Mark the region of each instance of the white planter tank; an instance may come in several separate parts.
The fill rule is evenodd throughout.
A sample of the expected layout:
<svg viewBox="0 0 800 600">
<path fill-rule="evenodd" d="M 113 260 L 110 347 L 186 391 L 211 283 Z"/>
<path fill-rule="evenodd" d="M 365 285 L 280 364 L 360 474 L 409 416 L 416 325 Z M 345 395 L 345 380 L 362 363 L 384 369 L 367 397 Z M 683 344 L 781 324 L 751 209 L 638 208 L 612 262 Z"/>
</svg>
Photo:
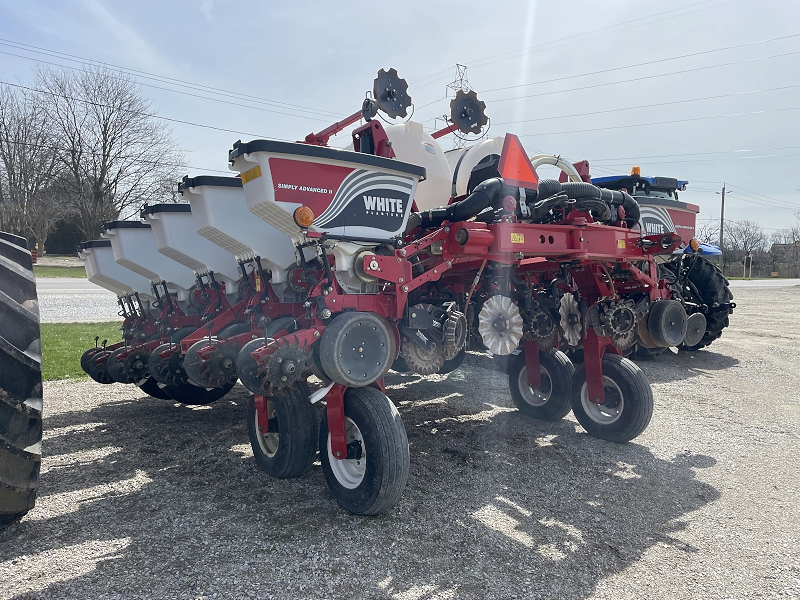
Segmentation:
<svg viewBox="0 0 800 600">
<path fill-rule="evenodd" d="M 505 138 L 501 136 L 483 140 L 467 148 L 454 149 L 445 153 L 446 158 L 450 166 L 452 174 L 452 181 L 455 181 L 455 196 L 466 195 L 470 176 L 474 167 L 485 157 L 492 154 L 501 156 Z"/>
<path fill-rule="evenodd" d="M 403 235 L 418 182 L 426 176 L 424 167 L 362 153 L 304 144 L 264 140 L 255 140 L 247 143 L 237 142 L 229 154 L 232 169 L 241 174 L 249 210 L 298 242 L 303 238 L 293 216 L 298 207 L 305 206 L 313 210 L 314 218 L 309 230 L 328 233 L 332 237 L 374 244 L 386 242 Z"/>
<path fill-rule="evenodd" d="M 79 247 L 78 256 L 84 264 L 89 281 L 113 292 L 118 296 L 128 295 L 137 292 L 142 300 L 150 300 L 152 296 L 149 280 L 139 274 L 124 267 L 116 262 L 110 240 L 93 240 L 81 243 Z"/>
<path fill-rule="evenodd" d="M 427 210 L 447 205 L 451 194 L 452 180 L 451 169 L 444 152 L 438 142 L 429 133 L 425 132 L 421 123 L 412 121 L 397 125 L 387 125 L 383 128 L 391 142 L 391 146 L 397 160 L 408 163 L 425 167 L 425 179 L 420 181 L 415 191 L 414 200 L 419 211 Z M 352 151 L 353 147 L 352 140 L 346 149 Z"/>
<path fill-rule="evenodd" d="M 263 220 L 255 219 L 249 210 L 240 178 L 234 177 L 200 176 L 192 178 L 186 176 L 179 187 L 179 191 L 189 204 L 197 233 L 230 253 L 238 260 L 247 260 L 259 255 L 263 268 L 271 270 L 273 283 L 283 282 L 286 277 L 286 271 L 297 263 L 295 246 L 288 236 Z M 314 255 L 309 252 L 309 259 Z"/>
<path fill-rule="evenodd" d="M 103 224 L 103 237 L 111 241 L 115 259 L 117 263 L 143 276 L 152 282 L 157 283 L 164 279 L 168 284 L 168 288 L 176 293 L 180 301 L 187 300 L 191 289 L 195 284 L 195 276 L 193 271 L 161 254 L 157 251 L 154 237 L 150 225 L 137 221 L 113 221 Z"/>
<path fill-rule="evenodd" d="M 142 216 L 145 222 L 151 226 L 158 252 L 187 267 L 199 275 L 205 275 L 212 270 L 217 281 L 224 282 L 228 293 L 235 293 L 240 275 L 236 261 L 233 255 L 198 234 L 189 204 L 158 204 L 142 208 Z"/>
</svg>

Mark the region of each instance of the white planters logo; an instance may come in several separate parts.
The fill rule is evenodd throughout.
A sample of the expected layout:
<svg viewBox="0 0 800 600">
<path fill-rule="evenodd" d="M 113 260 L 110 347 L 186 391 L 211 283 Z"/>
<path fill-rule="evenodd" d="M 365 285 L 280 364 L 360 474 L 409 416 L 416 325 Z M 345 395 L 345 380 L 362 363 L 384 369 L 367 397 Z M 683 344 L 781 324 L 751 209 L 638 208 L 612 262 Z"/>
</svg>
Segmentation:
<svg viewBox="0 0 800 600">
<path fill-rule="evenodd" d="M 402 216 L 404 212 L 403 200 L 399 198 L 392 198 L 363 195 L 364 206 L 367 214 L 376 215 L 395 215 Z"/>
</svg>

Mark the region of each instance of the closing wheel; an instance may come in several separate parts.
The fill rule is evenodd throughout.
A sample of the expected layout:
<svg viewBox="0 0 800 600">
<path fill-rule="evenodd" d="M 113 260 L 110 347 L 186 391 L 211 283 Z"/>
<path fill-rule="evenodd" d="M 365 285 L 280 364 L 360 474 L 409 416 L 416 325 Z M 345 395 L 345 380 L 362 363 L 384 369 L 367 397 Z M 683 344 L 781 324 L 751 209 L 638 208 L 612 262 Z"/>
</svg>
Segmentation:
<svg viewBox="0 0 800 600">
<path fill-rule="evenodd" d="M 707 327 L 707 318 L 701 313 L 695 313 L 688 316 L 687 327 L 687 333 L 680 347 L 682 349 L 694 349 L 700 345 L 706 333 Z"/>
<path fill-rule="evenodd" d="M 442 367 L 438 370 L 438 374 L 446 374 L 456 370 L 462 365 L 466 357 L 466 349 L 462 347 L 462 348 L 451 360 L 446 360 Z"/>
<path fill-rule="evenodd" d="M 80 365 L 82 369 L 85 373 L 89 374 L 89 370 L 91 363 L 91 358 L 96 354 L 102 351 L 102 347 L 94 347 L 85 351 L 82 355 L 80 359 Z"/>
<path fill-rule="evenodd" d="M 265 345 L 265 339 L 263 336 L 246 343 L 239 352 L 236 361 L 236 371 L 239 378 L 243 385 L 252 393 L 262 393 L 260 377 L 257 374 L 259 366 L 255 359 L 251 356 L 251 353 L 261 348 Z M 292 331 L 296 328 L 296 319 L 289 317 L 281 317 L 274 320 L 267 325 L 264 331 L 264 333 L 268 339 L 283 330 Z"/>
<path fill-rule="evenodd" d="M 94 381 L 101 384 L 111 384 L 115 382 L 108 370 L 108 362 L 107 360 L 111 353 L 111 351 L 106 350 L 93 354 L 89 362 L 89 366 L 87 372 Z"/>
<path fill-rule="evenodd" d="M 142 347 L 123 347 L 111 352 L 106 361 L 108 371 L 113 380 L 119 383 L 128 384 L 134 383 L 150 377 L 149 364 L 149 357 L 150 353 Z"/>
<path fill-rule="evenodd" d="M 346 510 L 359 515 L 377 515 L 391 508 L 399 501 L 407 481 L 410 465 L 410 456 L 407 435 L 398 411 L 389 399 L 378 389 L 371 387 L 349 388 L 344 395 L 345 428 L 348 447 L 354 450 L 354 457 L 338 460 L 332 455 L 326 416 L 320 428 L 319 447 L 323 473 L 334 499 Z"/>
<path fill-rule="evenodd" d="M 334 318 L 323 333 L 320 342 L 320 358 L 323 369 L 328 377 L 334 382 L 352 387 L 367 386 L 385 375 L 397 354 L 394 330 L 384 318 L 374 313 L 362 312 L 345 312 Z"/>
<path fill-rule="evenodd" d="M 570 399 L 570 389 L 575 368 L 567 356 L 562 351 L 553 350 L 539 353 L 541 385 L 537 390 L 529 386 L 524 352 L 510 357 L 509 374 L 509 384 L 512 400 L 519 411 L 536 419 L 551 421 L 559 420 L 568 414 L 571 408 Z"/>
<path fill-rule="evenodd" d="M 134 384 L 145 393 L 154 398 L 165 400 L 170 400 L 172 399 L 153 377 L 148 377 L 148 378 Z"/>
<path fill-rule="evenodd" d="M 231 391 L 235 384 L 228 384 L 220 388 L 203 388 L 188 383 L 176 385 L 166 385 L 162 390 L 171 398 L 178 402 L 189 405 L 204 405 L 209 404 L 221 398 Z"/>
<path fill-rule="evenodd" d="M 251 397 L 248 403 L 248 429 L 251 446 L 257 466 L 272 477 L 281 478 L 290 478 L 302 476 L 315 460 L 318 436 L 316 410 L 309 400 L 308 389 L 304 382 L 299 382 L 296 388 L 287 388 L 271 396 L 265 396 L 268 424 L 268 433 L 262 433 L 259 428 L 258 415 L 255 404 L 255 396 Z"/>
<path fill-rule="evenodd" d="M 676 347 L 683 342 L 687 329 L 687 317 L 686 312 L 681 303 L 675 300 L 661 300 L 652 304 L 649 312 L 647 324 L 649 334 L 657 346 L 664 347 Z"/>
<path fill-rule="evenodd" d="M 653 399 L 651 387 L 645 375 L 637 365 L 628 359 L 612 354 L 605 354 L 602 359 L 603 383 L 605 403 L 601 405 L 590 402 L 586 380 L 585 365 L 580 365 L 574 374 L 570 393 L 573 413 L 578 421 L 588 433 L 601 439 L 614 442 L 627 442 L 641 434 L 650 422 L 653 412 Z"/>
</svg>

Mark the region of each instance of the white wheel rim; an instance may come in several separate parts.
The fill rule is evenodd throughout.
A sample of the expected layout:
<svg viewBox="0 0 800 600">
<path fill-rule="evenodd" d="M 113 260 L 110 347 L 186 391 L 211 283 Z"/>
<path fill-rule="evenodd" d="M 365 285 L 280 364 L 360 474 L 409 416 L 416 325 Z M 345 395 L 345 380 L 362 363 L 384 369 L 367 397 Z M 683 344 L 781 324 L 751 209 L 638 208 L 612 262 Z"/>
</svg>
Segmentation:
<svg viewBox="0 0 800 600">
<path fill-rule="evenodd" d="M 262 453 L 269 458 L 273 458 L 278 453 L 280 433 L 271 431 L 263 435 L 259 430 L 258 417 L 258 412 L 256 411 L 254 416 L 258 442 Z M 266 401 L 267 419 L 275 418 L 275 410 L 274 405 L 268 398 Z"/>
<path fill-rule="evenodd" d="M 366 471 L 366 462 L 367 458 L 362 435 L 356 424 L 349 418 L 345 416 L 345 425 L 346 443 L 349 444 L 354 441 L 360 442 L 362 447 L 361 459 L 346 459 L 338 460 L 333 455 L 331 447 L 331 437 L 328 433 L 327 449 L 329 464 L 333 473 L 339 484 L 348 489 L 355 489 L 360 485 L 364 478 Z"/>
<path fill-rule="evenodd" d="M 584 411 L 590 419 L 599 424 L 604 425 L 608 425 L 617 421 L 621 416 L 624 410 L 624 397 L 618 385 L 613 380 L 606 376 L 603 377 L 604 395 L 608 404 L 610 400 L 617 398 L 609 397 L 609 391 L 612 395 L 616 395 L 619 401 L 616 406 L 610 406 L 597 404 L 590 401 L 588 395 L 588 385 L 584 381 L 581 391 L 581 401 Z"/>
<path fill-rule="evenodd" d="M 523 367 L 519 373 L 517 385 L 523 400 L 528 404 L 535 407 L 540 407 L 546 404 L 552 396 L 552 379 L 548 371 L 540 364 L 541 382 L 542 386 L 538 389 L 534 389 L 529 385 L 527 375 L 527 367 Z"/>
</svg>

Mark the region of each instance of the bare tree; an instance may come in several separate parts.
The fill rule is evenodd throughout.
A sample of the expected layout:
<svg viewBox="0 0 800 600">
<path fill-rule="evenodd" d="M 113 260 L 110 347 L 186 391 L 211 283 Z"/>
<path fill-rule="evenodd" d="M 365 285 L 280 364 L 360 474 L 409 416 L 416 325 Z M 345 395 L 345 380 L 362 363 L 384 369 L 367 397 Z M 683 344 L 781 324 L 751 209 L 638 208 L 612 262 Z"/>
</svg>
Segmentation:
<svg viewBox="0 0 800 600">
<path fill-rule="evenodd" d="M 696 230 L 694 237 L 700 242 L 710 244 L 717 245 L 719 240 L 719 227 L 715 222 L 709 221 L 704 223 L 698 228 Z"/>
<path fill-rule="evenodd" d="M 725 246 L 723 256 L 726 267 L 726 272 L 730 272 L 727 267 L 740 266 L 746 255 L 764 252 L 767 241 L 764 231 L 758 223 L 747 220 L 725 222 Z"/>
<path fill-rule="evenodd" d="M 57 181 L 59 192 L 75 216 L 77 225 L 88 238 L 98 237 L 102 221 L 133 214 L 143 203 L 174 199 L 170 193 L 182 169 L 183 157 L 166 126 L 154 118 L 149 102 L 143 98 L 137 85 L 129 78 L 96 66 L 87 66 L 81 71 L 60 71 L 44 68 L 37 70 L 37 86 L 42 90 L 53 131 L 53 146 L 65 174 Z"/>
<path fill-rule="evenodd" d="M 44 251 L 44 243 L 55 222 L 64 215 L 58 196 L 53 193 L 52 182 L 57 173 L 59 165 L 49 140 L 50 130 L 46 112 L 38 97 L 30 92 L 0 84 L 0 229 L 13 232 L 28 238 L 32 235 L 40 245 L 40 251 Z"/>
</svg>

